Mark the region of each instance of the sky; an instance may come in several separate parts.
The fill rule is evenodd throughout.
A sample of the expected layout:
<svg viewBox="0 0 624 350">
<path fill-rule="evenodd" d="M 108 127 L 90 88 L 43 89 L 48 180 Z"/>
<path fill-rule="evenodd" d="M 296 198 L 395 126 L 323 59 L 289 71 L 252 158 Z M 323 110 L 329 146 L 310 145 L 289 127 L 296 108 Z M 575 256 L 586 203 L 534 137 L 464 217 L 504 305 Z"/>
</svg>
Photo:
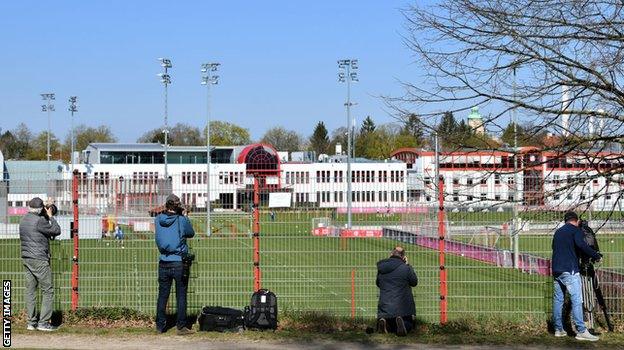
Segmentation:
<svg viewBox="0 0 624 350">
<path fill-rule="evenodd" d="M 56 96 L 52 132 L 64 139 L 69 129 L 68 96 L 77 95 L 79 100 L 76 122 L 92 126 L 109 125 L 120 142 L 134 142 L 143 132 L 163 125 L 163 87 L 157 76 L 161 69 L 157 57 L 171 58 L 173 65 L 169 90 L 169 124 L 180 122 L 203 127 L 206 120 L 206 90 L 201 84 L 200 64 L 206 62 L 221 62 L 219 84 L 212 89 L 212 118 L 238 124 L 249 129 L 253 139 L 259 139 L 270 127 L 281 126 L 309 136 L 318 121 L 324 121 L 330 131 L 347 123 L 344 105 L 346 86 L 337 81 L 337 60 L 343 58 L 359 58 L 359 82 L 352 87 L 353 113 L 358 124 L 369 114 L 379 124 L 395 121 L 378 96 L 402 94 L 399 79 L 418 83 L 418 68 L 411 53 L 402 42 L 404 20 L 399 10 L 409 5 L 408 0 L 360 1 L 127 1 L 3 1 L 0 5 L 0 68 L 0 127 L 5 131 L 24 121 L 34 132 L 45 130 L 47 123 L 46 114 L 41 111 L 41 93 L 54 92 Z"/>
</svg>

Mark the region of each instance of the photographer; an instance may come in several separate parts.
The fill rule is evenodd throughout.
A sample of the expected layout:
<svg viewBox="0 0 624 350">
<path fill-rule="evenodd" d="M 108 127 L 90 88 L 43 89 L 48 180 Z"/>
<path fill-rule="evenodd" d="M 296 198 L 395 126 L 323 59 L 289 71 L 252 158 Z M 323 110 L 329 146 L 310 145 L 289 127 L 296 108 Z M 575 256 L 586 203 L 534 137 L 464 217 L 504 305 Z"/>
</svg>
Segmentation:
<svg viewBox="0 0 624 350">
<path fill-rule="evenodd" d="M 417 277 L 413 269 L 409 264 L 403 248 L 398 246 L 393 249 L 389 258 L 381 260 L 377 263 L 378 273 L 377 272 L 376 284 L 380 290 L 378 306 L 378 313 L 377 330 L 382 333 L 393 332 L 400 336 L 405 336 L 413 327 L 413 315 L 415 315 L 415 308 L 414 299 L 411 288 L 417 285 L 418 281 Z"/>
<path fill-rule="evenodd" d="M 597 341 L 599 338 L 591 334 L 587 329 L 584 323 L 583 316 L 583 300 L 580 274 L 579 259 L 576 252 L 579 251 L 597 261 L 601 259 L 601 255 L 587 244 L 584 238 L 584 234 L 579 227 L 579 219 L 576 213 L 572 212 L 567 212 L 564 217 L 565 224 L 554 233 L 552 244 L 553 253 L 552 256 L 552 272 L 554 279 L 553 308 L 553 318 L 556 337 L 563 337 L 567 335 L 563 328 L 562 315 L 564 299 L 564 294 L 566 291 L 570 294 L 570 298 L 572 305 L 572 312 L 577 333 L 576 340 Z"/>
<path fill-rule="evenodd" d="M 159 333 L 166 333 L 166 307 L 172 283 L 174 280 L 176 287 L 177 315 L 177 335 L 184 335 L 195 333 L 186 326 L 187 291 L 190 266 L 194 256 L 190 254 L 186 239 L 194 237 L 195 233 L 185 210 L 181 205 L 180 198 L 173 194 L 167 197 L 165 205 L 166 209 L 155 218 L 155 241 L 160 253 L 158 276 L 159 290 L 157 305 L 157 311 L 156 326 Z"/>
<path fill-rule="evenodd" d="M 45 206 L 41 198 L 35 197 L 29 203 L 29 211 L 22 219 L 19 226 L 22 259 L 25 272 L 25 299 L 28 321 L 27 330 L 55 331 L 57 327 L 51 325 L 50 321 L 52 314 L 54 292 L 50 259 L 51 258 L 49 240 L 53 239 L 61 233 L 60 226 L 53 217 L 57 210 L 52 202 Z M 41 289 L 42 296 L 40 317 L 37 322 L 36 306 L 37 286 Z"/>
</svg>

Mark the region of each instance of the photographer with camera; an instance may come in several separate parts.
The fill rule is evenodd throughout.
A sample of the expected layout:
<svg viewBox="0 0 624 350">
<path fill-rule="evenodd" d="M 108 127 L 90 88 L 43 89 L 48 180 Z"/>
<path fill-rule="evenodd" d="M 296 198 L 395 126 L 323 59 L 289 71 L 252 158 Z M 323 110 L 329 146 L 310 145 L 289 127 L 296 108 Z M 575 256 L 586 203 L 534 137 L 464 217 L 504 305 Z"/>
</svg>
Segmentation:
<svg viewBox="0 0 624 350">
<path fill-rule="evenodd" d="M 187 214 L 186 209 L 182 207 L 179 197 L 171 193 L 166 199 L 165 210 L 155 218 L 155 241 L 160 253 L 158 276 L 159 290 L 157 305 L 157 311 L 156 326 L 159 333 L 166 333 L 166 306 L 169 296 L 172 283 L 175 280 L 177 308 L 177 335 L 184 335 L 191 334 L 195 332 L 186 327 L 187 288 L 189 279 L 190 267 L 194 257 L 190 252 L 185 239 L 194 237 L 195 233 Z"/>
<path fill-rule="evenodd" d="M 54 217 L 57 211 L 56 206 L 50 202 L 45 205 L 41 198 L 35 197 L 29 203 L 29 212 L 22 218 L 19 227 L 22 260 L 25 271 L 25 299 L 28 321 L 27 330 L 54 331 L 58 328 L 50 324 L 53 309 L 54 291 L 50 259 L 51 258 L 49 241 L 60 235 L 61 229 Z M 40 317 L 37 322 L 36 306 L 37 288 L 41 289 L 42 296 Z"/>
<path fill-rule="evenodd" d="M 577 213 L 569 211 L 565 214 L 564 219 L 565 224 L 554 233 L 552 244 L 552 272 L 554 279 L 553 308 L 553 319 L 556 337 L 568 336 L 563 327 L 562 315 L 565 291 L 569 292 L 572 305 L 572 313 L 577 333 L 576 340 L 596 341 L 600 339 L 589 332 L 584 324 L 583 313 L 583 300 L 579 262 L 578 251 L 590 257 L 595 261 L 600 261 L 603 257 L 588 245 L 584 238 L 584 234 L 579 225 L 579 219 Z"/>
<path fill-rule="evenodd" d="M 405 336 L 413 327 L 413 315 L 415 315 L 415 305 L 412 290 L 417 284 L 418 280 L 413 268 L 409 264 L 405 251 L 401 246 L 397 246 L 392 250 L 389 258 L 381 260 L 377 263 L 378 273 L 377 272 L 376 284 L 380 290 L 378 306 L 378 313 L 377 330 L 382 333 L 393 332 L 400 336 Z"/>
</svg>

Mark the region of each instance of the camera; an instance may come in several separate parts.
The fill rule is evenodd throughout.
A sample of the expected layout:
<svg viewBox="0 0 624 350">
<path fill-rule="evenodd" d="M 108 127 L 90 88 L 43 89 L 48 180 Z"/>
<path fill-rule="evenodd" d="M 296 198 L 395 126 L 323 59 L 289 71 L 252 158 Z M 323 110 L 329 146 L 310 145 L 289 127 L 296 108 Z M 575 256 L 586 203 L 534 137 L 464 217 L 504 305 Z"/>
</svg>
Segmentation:
<svg viewBox="0 0 624 350">
<path fill-rule="evenodd" d="M 45 217 L 48 220 L 50 220 L 50 217 L 48 216 L 47 209 L 51 209 L 52 216 L 56 216 L 58 212 L 58 210 L 57 206 L 53 203 L 46 203 L 39 214 L 39 216 Z"/>
</svg>

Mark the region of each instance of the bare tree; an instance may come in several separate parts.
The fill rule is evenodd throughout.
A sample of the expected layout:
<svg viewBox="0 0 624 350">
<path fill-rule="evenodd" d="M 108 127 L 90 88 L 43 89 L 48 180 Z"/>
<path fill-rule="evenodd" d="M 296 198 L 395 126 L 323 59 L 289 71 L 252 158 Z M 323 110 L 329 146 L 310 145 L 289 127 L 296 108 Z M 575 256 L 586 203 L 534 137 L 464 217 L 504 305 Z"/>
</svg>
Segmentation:
<svg viewBox="0 0 624 350">
<path fill-rule="evenodd" d="M 624 96 L 622 71 L 624 62 L 624 3 L 619 0 L 541 0 L 442 0 L 435 5 L 424 7 L 414 6 L 403 10 L 406 21 L 405 43 L 415 53 L 416 61 L 422 68 L 422 82 L 403 82 L 406 94 L 397 98 L 387 98 L 388 103 L 403 117 L 416 107 L 425 125 L 434 128 L 442 113 L 448 111 L 461 114 L 476 106 L 491 113 L 482 119 L 488 133 L 502 133 L 514 113 L 520 125 L 532 125 L 523 130 L 525 139 L 547 132 L 540 155 L 549 155 L 530 162 L 529 155 L 503 145 L 489 147 L 517 154 L 522 171 L 546 163 L 546 168 L 564 167 L 571 162 L 582 171 L 574 178 L 558 183 L 546 196 L 562 195 L 575 188 L 588 186 L 597 178 L 607 178 L 598 192 L 579 201 L 578 205 L 591 205 L 597 194 L 615 196 L 614 206 L 622 201 L 622 175 L 624 164 L 621 148 L 624 129 Z M 463 148 L 460 137 L 455 147 Z"/>
</svg>

